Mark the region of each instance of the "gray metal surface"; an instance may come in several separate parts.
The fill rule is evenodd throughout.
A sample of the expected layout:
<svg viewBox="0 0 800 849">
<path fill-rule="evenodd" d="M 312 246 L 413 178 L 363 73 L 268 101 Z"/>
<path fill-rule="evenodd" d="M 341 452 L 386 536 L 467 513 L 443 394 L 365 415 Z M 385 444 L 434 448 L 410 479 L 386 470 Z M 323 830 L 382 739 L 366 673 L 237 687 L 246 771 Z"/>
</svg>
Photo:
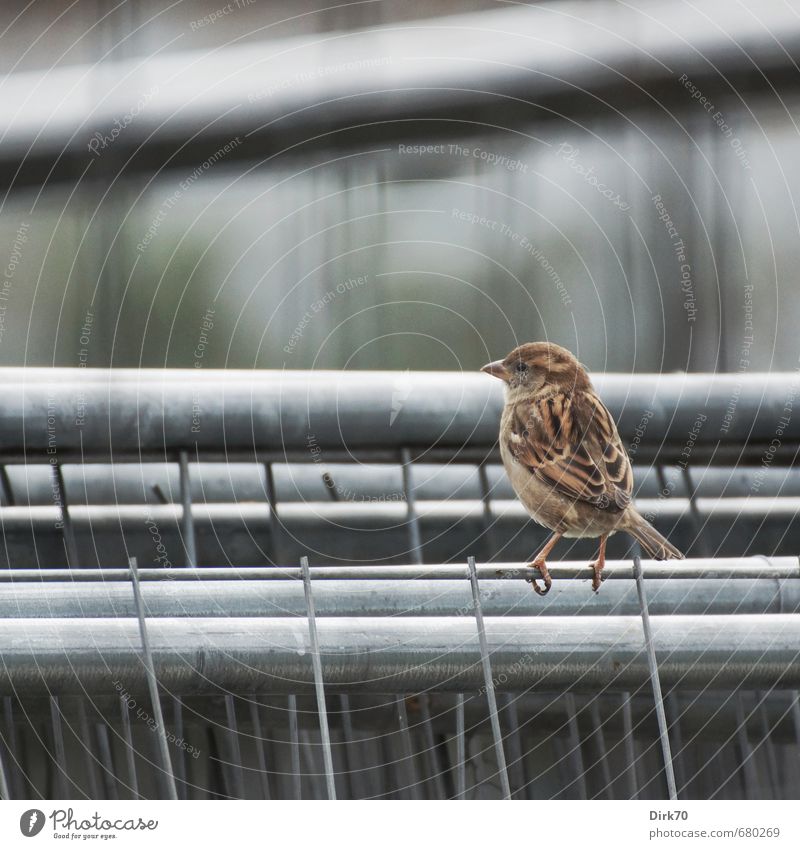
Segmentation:
<svg viewBox="0 0 800 849">
<path fill-rule="evenodd" d="M 206 617 L 287 617 L 306 616 L 302 584 L 295 580 L 252 580 L 230 577 L 226 580 L 142 580 L 141 590 L 148 618 Z M 462 616 L 472 608 L 470 586 L 462 579 L 364 580 L 314 579 L 314 594 L 317 617 L 346 616 Z M 653 615 L 755 614 L 800 612 L 800 578 L 647 578 L 649 609 Z M 581 579 L 556 578 L 547 598 L 539 598 L 523 580 L 481 580 L 482 608 L 486 616 L 638 616 L 639 610 L 634 581 L 606 579 L 599 593 L 591 593 L 589 576 Z M 130 588 L 118 581 L 84 581 L 0 582 L 0 619 L 29 618 L 100 618 L 136 616 Z"/>
<path fill-rule="evenodd" d="M 478 637 L 471 617 L 389 619 L 348 617 L 319 619 L 318 632 L 323 674 L 327 691 L 405 693 L 429 689 L 471 692 L 483 686 Z M 272 619 L 212 618 L 152 619 L 147 626 L 158 682 L 167 692 L 196 693 L 223 690 L 236 692 L 297 693 L 314 688 L 307 621 L 285 617 Z M 484 620 L 497 690 L 519 691 L 532 687 L 619 690 L 638 688 L 650 679 L 640 618 L 609 616 L 601 618 L 565 617 L 494 617 Z M 675 616 L 653 618 L 653 641 L 663 686 L 687 688 L 751 686 L 764 688 L 800 686 L 800 616 L 777 614 L 770 616 Z M 145 674 L 139 659 L 136 621 L 125 619 L 17 619 L 4 621 L 4 664 L 0 674 L 0 693 L 109 693 L 119 675 L 132 693 L 146 686 Z"/>
<path fill-rule="evenodd" d="M 28 369 L 0 369 L 0 383 L 4 383 L 4 404 L 0 416 L 0 443 L 7 458 L 48 461 L 48 410 L 57 436 L 57 456 L 62 463 L 70 453 L 83 459 L 177 459 L 179 451 L 191 449 L 198 458 L 245 459 L 299 457 L 309 460 L 308 437 L 313 434 L 325 460 L 343 459 L 348 451 L 398 461 L 400 449 L 408 446 L 412 460 L 448 457 L 465 460 L 483 460 L 496 442 L 502 399 L 502 387 L 482 374 L 410 373 L 408 397 L 396 418 L 391 419 L 394 372 L 171 371 Z M 699 411 L 708 417 L 695 440 L 694 452 L 714 451 L 721 462 L 720 445 L 728 445 L 739 463 L 747 456 L 760 457 L 784 411 L 787 390 L 796 375 L 751 373 L 739 375 L 598 375 L 594 383 L 617 420 L 624 441 L 631 441 L 646 409 L 652 411 L 647 430 L 652 434 L 640 451 L 658 449 L 662 463 L 679 458 Z M 800 442 L 800 423 L 790 418 L 773 459 L 789 456 Z M 76 421 L 74 406 L 78 387 L 85 403 L 85 417 Z M 721 433 L 732 397 L 738 397 L 735 417 Z M 196 407 L 203 409 L 202 426 L 196 428 Z"/>
</svg>

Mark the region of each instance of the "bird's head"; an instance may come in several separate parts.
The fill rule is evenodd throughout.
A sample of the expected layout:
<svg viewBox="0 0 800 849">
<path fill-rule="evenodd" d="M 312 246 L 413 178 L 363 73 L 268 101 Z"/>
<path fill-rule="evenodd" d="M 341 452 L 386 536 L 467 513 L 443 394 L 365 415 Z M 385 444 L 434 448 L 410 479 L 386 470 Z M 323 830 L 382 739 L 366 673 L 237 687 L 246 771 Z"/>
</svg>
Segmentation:
<svg viewBox="0 0 800 849">
<path fill-rule="evenodd" d="M 536 393 L 545 388 L 553 387 L 568 392 L 590 388 L 591 385 L 586 371 L 570 351 L 558 345 L 548 342 L 535 342 L 521 345 L 510 352 L 504 359 L 488 363 L 481 370 L 504 381 L 510 390 L 522 390 L 527 393 Z"/>
</svg>

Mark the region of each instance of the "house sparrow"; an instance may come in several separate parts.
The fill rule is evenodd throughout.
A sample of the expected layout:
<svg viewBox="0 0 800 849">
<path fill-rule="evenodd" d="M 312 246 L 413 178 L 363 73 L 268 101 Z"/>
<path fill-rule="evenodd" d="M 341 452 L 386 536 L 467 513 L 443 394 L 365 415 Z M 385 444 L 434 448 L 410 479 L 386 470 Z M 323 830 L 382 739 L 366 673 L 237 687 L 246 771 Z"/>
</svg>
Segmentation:
<svg viewBox="0 0 800 849">
<path fill-rule="evenodd" d="M 607 537 L 621 529 L 637 539 L 648 556 L 658 560 L 683 559 L 683 554 L 650 525 L 631 503 L 633 480 L 630 462 L 612 416 L 595 393 L 585 369 L 568 350 L 552 343 L 538 342 L 520 345 L 505 358 L 485 365 L 482 370 L 506 383 L 506 399 L 501 421 L 499 442 L 503 464 L 516 493 L 534 520 L 554 532 L 529 566 L 538 569 L 546 587 L 541 589 L 534 578 L 531 583 L 538 594 L 545 595 L 553 583 L 544 561 L 562 536 L 570 538 L 600 537 L 598 560 L 593 562 L 593 590 L 599 590 Z"/>
</svg>

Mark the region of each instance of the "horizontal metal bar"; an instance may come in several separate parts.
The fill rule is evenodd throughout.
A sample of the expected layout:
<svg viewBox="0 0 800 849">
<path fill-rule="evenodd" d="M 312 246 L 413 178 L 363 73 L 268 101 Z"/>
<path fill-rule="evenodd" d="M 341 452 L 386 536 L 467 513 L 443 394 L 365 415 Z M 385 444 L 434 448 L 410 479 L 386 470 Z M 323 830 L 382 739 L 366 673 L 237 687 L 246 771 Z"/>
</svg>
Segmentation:
<svg viewBox="0 0 800 849">
<path fill-rule="evenodd" d="M 413 459 L 425 458 L 432 445 L 457 455 L 466 447 L 491 450 L 496 442 L 503 399 L 500 385 L 483 374 L 420 372 L 408 374 L 409 394 L 401 411 L 392 417 L 392 396 L 396 372 L 307 372 L 183 370 L 98 370 L 89 376 L 88 369 L 24 369 L 0 369 L 5 396 L 0 419 L 0 445 L 5 456 L 44 461 L 51 457 L 50 431 L 57 433 L 57 459 L 126 457 L 168 459 L 187 449 L 203 460 L 207 451 L 219 456 L 223 445 L 230 456 L 257 461 L 259 451 L 296 452 L 310 461 L 312 447 L 319 462 L 332 461 L 335 452 L 409 447 Z M 726 443 L 742 463 L 748 457 L 758 461 L 772 439 L 797 375 L 790 373 L 743 375 L 595 375 L 596 387 L 616 418 L 626 443 L 643 430 L 636 457 L 641 460 L 648 445 L 665 460 L 680 457 L 692 432 L 693 458 L 701 456 L 704 447 L 716 456 Z M 800 441 L 800 417 L 782 426 L 781 445 L 773 447 L 772 462 L 791 456 Z M 81 395 L 83 416 L 75 416 L 75 396 Z M 730 421 L 731 399 L 736 398 L 736 414 Z M 201 428 L 197 426 L 197 409 L 202 410 Z"/>
<path fill-rule="evenodd" d="M 800 578 L 800 560 L 796 557 L 769 557 L 756 556 L 736 558 L 699 558 L 680 561 L 641 561 L 645 579 L 779 579 Z M 344 580 L 348 581 L 373 580 L 468 580 L 467 566 L 458 564 L 413 565 L 313 566 L 309 570 L 313 580 Z M 219 580 L 302 581 L 301 570 L 296 567 L 204 567 L 196 570 L 143 568 L 139 570 L 139 580 L 198 581 Z M 14 569 L 0 570 L 0 582 L 81 581 L 110 581 L 125 580 L 128 574 L 125 569 Z M 477 566 L 477 574 L 482 581 L 489 579 L 526 581 L 533 572 L 523 563 L 494 563 Z M 547 567 L 555 580 L 586 580 L 592 577 L 592 571 L 586 563 L 573 561 L 554 561 Z M 635 578 L 630 560 L 616 561 L 608 560 L 603 570 L 603 581 Z"/>
<path fill-rule="evenodd" d="M 471 616 L 382 619 L 378 618 L 320 618 L 318 632 L 323 676 L 330 691 L 404 694 L 433 690 L 479 693 L 483 683 L 477 634 Z M 156 674 L 161 686 L 174 693 L 288 693 L 314 692 L 307 622 L 301 618 L 286 618 L 155 619 L 147 626 Z M 638 617 L 603 617 L 486 617 L 485 630 L 497 690 L 517 690 L 537 686 L 549 689 L 606 690 L 636 689 L 649 681 L 641 621 Z M 663 686 L 685 688 L 800 687 L 800 615 L 653 617 L 653 640 Z M 137 622 L 132 619 L 21 619 L 4 621 L 0 694 L 89 694 L 114 692 L 114 681 L 124 680 L 130 692 L 143 692 L 147 684 L 138 651 Z"/>
<path fill-rule="evenodd" d="M 153 504 L 178 503 L 180 498 L 178 463 L 81 463 L 77 457 L 75 463 L 62 466 L 70 509 L 88 504 L 130 505 L 145 502 Z M 734 498 L 746 498 L 758 504 L 769 504 L 765 499 L 780 496 L 782 500 L 800 497 L 800 468 L 750 466 L 698 467 L 693 480 L 702 506 L 707 498 L 710 512 L 723 491 L 726 502 Z M 258 463 L 240 463 L 229 457 L 226 462 L 192 464 L 190 490 L 194 503 L 265 502 L 264 468 Z M 403 494 L 402 466 L 398 463 L 367 464 L 353 463 L 325 463 L 324 470 L 334 485 L 337 500 L 355 503 L 399 502 Z M 478 468 L 466 463 L 437 464 L 421 462 L 414 464 L 414 489 L 417 502 L 440 501 L 455 498 L 466 503 L 482 499 L 483 491 Z M 278 462 L 272 467 L 277 502 L 325 503 L 333 500 L 319 464 Z M 8 467 L 8 485 L 17 506 L 52 505 L 53 495 L 49 467 L 38 463 Z M 515 500 L 512 487 L 501 464 L 486 464 L 487 486 L 492 502 Z M 649 464 L 633 465 L 638 499 L 657 499 L 664 485 Z M 681 480 L 672 489 L 671 500 L 689 496 Z M 153 493 L 156 485 L 167 501 L 162 501 Z"/>
<path fill-rule="evenodd" d="M 305 610 L 302 587 L 297 580 L 254 580 L 234 578 L 204 581 L 166 580 L 143 581 L 141 590 L 148 619 L 184 617 L 259 617 L 304 616 Z M 316 616 L 472 616 L 470 588 L 464 580 L 439 579 L 379 580 L 372 579 L 315 579 Z M 800 612 L 800 580 L 773 578 L 731 580 L 716 578 L 689 579 L 673 577 L 647 580 L 652 615 L 676 614 L 779 613 Z M 633 581 L 607 580 L 598 594 L 590 592 L 590 569 L 582 580 L 556 578 L 548 597 L 541 599 L 519 580 L 496 580 L 494 572 L 484 568 L 481 586 L 485 616 L 637 615 L 638 607 Z M 0 583 L 0 619 L 27 618 L 86 618 L 129 617 L 137 613 L 129 592 L 122 581 L 29 581 Z"/>
</svg>

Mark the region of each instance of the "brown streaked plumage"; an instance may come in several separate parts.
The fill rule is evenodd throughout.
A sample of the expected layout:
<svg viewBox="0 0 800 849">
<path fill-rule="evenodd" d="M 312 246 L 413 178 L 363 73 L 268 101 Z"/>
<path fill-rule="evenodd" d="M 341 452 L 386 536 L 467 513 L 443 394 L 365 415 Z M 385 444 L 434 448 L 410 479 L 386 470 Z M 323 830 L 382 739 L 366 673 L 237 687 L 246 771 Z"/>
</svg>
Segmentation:
<svg viewBox="0 0 800 849">
<path fill-rule="evenodd" d="M 538 342 L 520 345 L 503 360 L 487 364 L 482 370 L 506 382 L 507 391 L 500 429 L 501 456 L 514 490 L 532 517 L 554 533 L 530 565 L 539 570 L 545 583 L 544 591 L 533 581 L 535 591 L 546 595 L 552 584 L 545 560 L 560 537 L 600 537 L 598 560 L 593 562 L 593 590 L 599 590 L 607 537 L 621 529 L 635 537 L 650 557 L 661 560 L 684 556 L 643 518 L 631 503 L 633 480 L 630 462 L 611 415 L 595 393 L 585 369 L 567 349 L 552 343 Z"/>
</svg>

